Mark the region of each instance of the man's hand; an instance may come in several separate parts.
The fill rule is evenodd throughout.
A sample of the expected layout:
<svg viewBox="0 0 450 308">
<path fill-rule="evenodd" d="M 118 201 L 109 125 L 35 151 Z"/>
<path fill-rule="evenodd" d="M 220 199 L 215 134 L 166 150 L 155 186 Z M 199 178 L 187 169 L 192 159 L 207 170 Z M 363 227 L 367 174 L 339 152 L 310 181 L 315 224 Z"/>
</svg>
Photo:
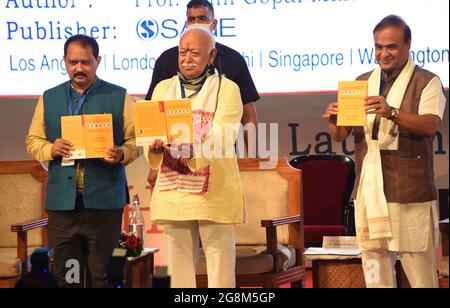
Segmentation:
<svg viewBox="0 0 450 308">
<path fill-rule="evenodd" d="M 370 97 L 366 97 L 364 106 L 367 114 L 379 114 L 383 117 L 387 118 L 390 116 L 392 108 L 386 101 L 385 97 L 381 96 L 368 96 Z"/>
<path fill-rule="evenodd" d="M 167 150 L 168 148 L 168 146 L 164 144 L 164 143 L 162 140 L 158 139 L 157 140 L 153 140 L 155 141 L 150 145 L 149 150 L 149 155 L 150 153 L 155 154 L 160 154 L 164 152 L 166 148 Z"/>
<path fill-rule="evenodd" d="M 322 116 L 323 119 L 327 120 L 330 124 L 335 125 L 337 125 L 337 119 L 338 107 L 338 103 L 336 102 L 332 102 L 332 103 L 328 105 L 326 109 L 324 114 Z"/>
<path fill-rule="evenodd" d="M 155 186 L 157 178 L 157 171 L 152 169 L 151 168 L 148 174 L 147 181 L 149 185 L 153 188 Z"/>
<path fill-rule="evenodd" d="M 117 146 L 112 146 L 108 148 L 107 149 L 105 152 L 109 157 L 103 159 L 104 162 L 111 164 L 117 164 L 121 161 L 123 160 L 124 154 L 124 153 L 121 147 Z"/>
<path fill-rule="evenodd" d="M 66 158 L 70 157 L 71 152 L 74 151 L 73 144 L 69 141 L 61 138 L 57 138 L 54 142 L 51 149 L 51 156 L 54 158 L 60 157 L 64 157 Z"/>
<path fill-rule="evenodd" d="M 187 163 L 186 162 L 194 157 L 194 146 L 195 145 L 186 143 L 180 144 L 172 143 L 170 146 L 170 151 L 172 158 L 182 160 L 183 163 Z"/>
<path fill-rule="evenodd" d="M 331 102 L 327 107 L 324 114 L 323 113 L 322 118 L 328 121 L 329 125 L 329 131 L 332 137 L 335 141 L 340 142 L 346 139 L 350 134 L 352 130 L 352 127 L 341 126 L 337 126 L 338 103 L 336 102 Z"/>
</svg>

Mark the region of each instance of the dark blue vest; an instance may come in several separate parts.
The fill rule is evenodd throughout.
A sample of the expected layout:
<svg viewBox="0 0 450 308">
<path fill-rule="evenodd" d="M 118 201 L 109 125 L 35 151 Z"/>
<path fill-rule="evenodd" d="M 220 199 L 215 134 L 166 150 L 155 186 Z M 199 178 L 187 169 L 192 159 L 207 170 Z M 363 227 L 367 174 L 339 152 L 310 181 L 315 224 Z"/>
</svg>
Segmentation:
<svg viewBox="0 0 450 308">
<path fill-rule="evenodd" d="M 129 201 L 125 169 L 122 164 L 112 165 L 106 163 L 99 159 L 85 159 L 84 164 L 84 183 L 83 194 L 85 207 L 92 209 L 115 209 L 122 208 Z M 91 88 L 83 105 L 82 114 L 100 114 L 105 113 L 112 114 L 113 120 L 114 141 L 115 145 L 122 145 L 124 141 L 123 126 L 123 113 L 126 90 L 110 83 L 97 79 L 96 83 Z M 62 167 L 60 158 L 50 162 L 46 199 L 46 209 L 56 211 L 73 210 L 75 206 L 76 190 L 76 166 Z M 44 94 L 44 111 L 47 139 L 52 142 L 56 139 L 61 137 L 61 116 L 68 116 L 68 95 L 70 87 L 70 81 L 48 90 Z"/>
</svg>

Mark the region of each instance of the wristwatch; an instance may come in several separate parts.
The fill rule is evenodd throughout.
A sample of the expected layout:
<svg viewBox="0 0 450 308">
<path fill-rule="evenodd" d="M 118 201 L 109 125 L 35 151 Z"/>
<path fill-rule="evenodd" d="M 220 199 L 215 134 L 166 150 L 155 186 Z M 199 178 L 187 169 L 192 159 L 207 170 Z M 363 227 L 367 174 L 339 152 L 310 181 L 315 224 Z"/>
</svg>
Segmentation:
<svg viewBox="0 0 450 308">
<path fill-rule="evenodd" d="M 391 109 L 389 117 L 386 118 L 389 120 L 393 120 L 398 117 L 399 113 L 399 109 L 394 107 L 391 107 Z"/>
</svg>

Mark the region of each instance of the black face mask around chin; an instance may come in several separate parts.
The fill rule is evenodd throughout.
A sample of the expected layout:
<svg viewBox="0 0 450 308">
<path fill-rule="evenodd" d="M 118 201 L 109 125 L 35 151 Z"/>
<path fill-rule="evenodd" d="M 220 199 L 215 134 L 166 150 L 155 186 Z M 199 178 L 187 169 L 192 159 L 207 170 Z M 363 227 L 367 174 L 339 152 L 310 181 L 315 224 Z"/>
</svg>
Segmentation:
<svg viewBox="0 0 450 308">
<path fill-rule="evenodd" d="M 215 69 L 214 65 L 210 64 L 205 69 L 202 74 L 201 73 L 199 77 L 189 79 L 187 78 L 179 71 L 177 73 L 181 83 L 185 88 L 193 90 L 197 90 L 200 89 L 207 78 L 215 73 Z"/>
</svg>

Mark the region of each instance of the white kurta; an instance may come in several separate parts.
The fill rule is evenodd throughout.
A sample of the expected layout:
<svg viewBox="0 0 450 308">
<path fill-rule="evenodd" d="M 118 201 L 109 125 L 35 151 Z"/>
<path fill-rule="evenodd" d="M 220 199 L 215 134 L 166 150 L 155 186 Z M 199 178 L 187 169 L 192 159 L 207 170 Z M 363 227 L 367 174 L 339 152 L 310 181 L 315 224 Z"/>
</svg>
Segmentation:
<svg viewBox="0 0 450 308">
<path fill-rule="evenodd" d="M 209 179 L 210 188 L 208 192 L 203 194 L 194 194 L 177 190 L 161 191 L 159 185 L 160 178 L 159 174 L 152 196 L 151 207 L 151 221 L 162 225 L 168 221 L 182 221 L 201 220 L 227 224 L 245 223 L 245 212 L 243 188 L 240 180 L 237 159 L 234 154 L 234 139 L 231 143 L 232 158 L 215 158 L 207 159 L 203 157 L 197 157 L 188 163 L 189 167 L 193 170 L 209 165 L 211 169 L 211 175 Z M 225 133 L 225 125 L 239 123 L 242 115 L 242 106 L 239 89 L 235 83 L 223 77 L 218 99 L 219 103 L 212 124 Z M 160 82 L 157 86 L 153 95 L 152 100 L 163 100 L 172 79 L 170 79 Z M 163 156 L 150 154 L 149 162 L 152 169 L 160 168 Z M 211 135 L 209 139 L 213 140 L 215 136 Z M 195 104 L 195 97 L 190 100 Z"/>
</svg>

